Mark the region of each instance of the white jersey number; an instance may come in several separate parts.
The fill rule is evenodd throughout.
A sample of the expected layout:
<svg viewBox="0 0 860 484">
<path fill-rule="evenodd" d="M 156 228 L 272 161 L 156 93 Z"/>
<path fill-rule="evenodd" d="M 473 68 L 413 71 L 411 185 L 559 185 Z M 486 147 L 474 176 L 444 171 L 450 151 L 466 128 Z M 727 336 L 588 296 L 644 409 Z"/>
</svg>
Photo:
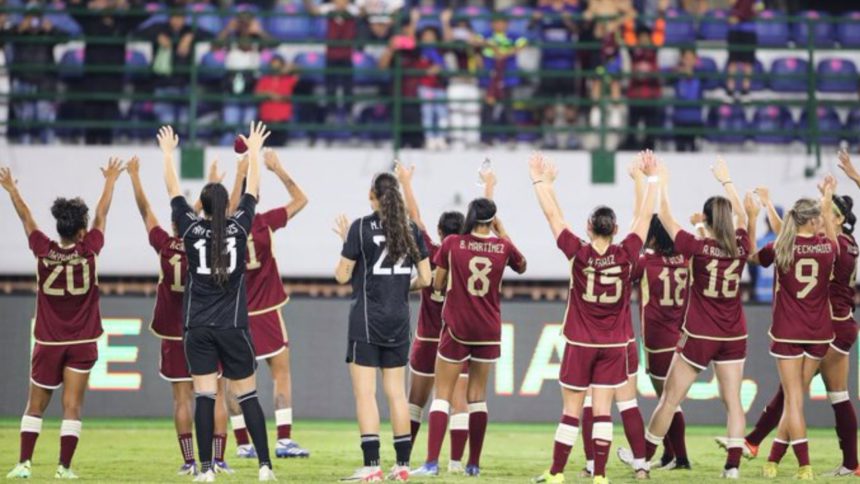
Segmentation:
<svg viewBox="0 0 860 484">
<path fill-rule="evenodd" d="M 382 250 L 376 262 L 373 267 L 373 275 L 411 275 L 412 272 L 411 267 L 404 265 L 406 257 L 404 256 L 397 260 L 395 264 L 391 267 L 382 266 L 388 256 L 388 250 L 384 245 L 386 239 L 384 235 L 373 235 L 373 242 L 378 246 L 382 248 Z"/>
<path fill-rule="evenodd" d="M 211 269 L 208 265 L 206 239 L 200 239 L 194 244 L 194 248 L 198 250 L 199 258 L 199 265 L 197 269 L 197 273 L 203 275 L 211 275 Z M 227 271 L 228 275 L 236 269 L 237 263 L 236 237 L 230 237 L 226 239 L 226 244 L 225 253 L 229 254 L 229 265 Z"/>
</svg>

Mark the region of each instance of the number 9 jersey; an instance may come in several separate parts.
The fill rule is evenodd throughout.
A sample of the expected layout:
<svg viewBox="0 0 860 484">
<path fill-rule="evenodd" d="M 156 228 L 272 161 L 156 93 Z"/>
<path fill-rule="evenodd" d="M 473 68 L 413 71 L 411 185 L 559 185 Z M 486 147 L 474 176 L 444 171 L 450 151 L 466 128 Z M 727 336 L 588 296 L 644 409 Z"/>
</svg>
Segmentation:
<svg viewBox="0 0 860 484">
<path fill-rule="evenodd" d="M 104 244 L 104 236 L 100 230 L 90 230 L 81 241 L 69 247 L 62 247 L 55 241 L 50 240 L 43 232 L 36 230 L 30 234 L 29 245 L 37 259 L 37 303 L 34 335 L 37 342 L 46 345 L 65 345 L 94 342 L 100 337 L 103 331 L 101 323 L 96 259 Z"/>
</svg>

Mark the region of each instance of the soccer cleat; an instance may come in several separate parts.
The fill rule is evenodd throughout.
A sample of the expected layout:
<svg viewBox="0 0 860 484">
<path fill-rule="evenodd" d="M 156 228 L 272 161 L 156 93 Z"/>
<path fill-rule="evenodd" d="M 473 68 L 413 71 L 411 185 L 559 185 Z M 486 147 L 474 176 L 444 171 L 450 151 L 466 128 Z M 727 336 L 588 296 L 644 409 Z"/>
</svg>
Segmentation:
<svg viewBox="0 0 860 484">
<path fill-rule="evenodd" d="M 205 472 L 199 473 L 193 480 L 193 482 L 215 482 L 215 473 L 211 469 Z"/>
<path fill-rule="evenodd" d="M 61 465 L 58 467 L 54 477 L 57 479 L 78 479 L 78 476 L 69 468 L 64 467 Z"/>
<path fill-rule="evenodd" d="M 539 476 L 532 479 L 532 483 L 560 484 L 564 484 L 565 480 L 563 473 L 551 474 L 549 469 Z"/>
<path fill-rule="evenodd" d="M 275 453 L 276 457 L 281 458 L 306 458 L 310 456 L 310 452 L 300 446 L 295 442 L 290 439 L 279 439 L 276 444 Z"/>
<path fill-rule="evenodd" d="M 770 479 L 776 478 L 778 473 L 778 463 L 767 461 L 762 468 L 762 477 Z"/>
<path fill-rule="evenodd" d="M 258 478 L 259 476 L 259 481 L 278 481 L 272 469 L 268 465 L 264 465 L 259 468 Z"/>
<path fill-rule="evenodd" d="M 634 457 L 632 451 L 624 447 L 618 447 L 616 451 L 617 456 L 620 461 L 625 464 L 629 466 L 633 466 Z"/>
<path fill-rule="evenodd" d="M 729 469 L 725 469 L 722 471 L 721 478 L 726 479 L 739 479 L 740 477 L 739 469 L 735 467 Z"/>
<path fill-rule="evenodd" d="M 234 472 L 232 468 L 225 461 L 219 460 L 214 460 L 212 470 L 217 474 L 221 473 L 228 474 L 233 474 Z"/>
<path fill-rule="evenodd" d="M 593 470 L 590 470 L 586 465 L 580 472 L 579 477 L 583 479 L 593 477 Z"/>
<path fill-rule="evenodd" d="M 387 480 L 392 481 L 399 481 L 404 482 L 409 480 L 410 472 L 408 466 L 402 466 L 394 465 L 387 476 Z"/>
<path fill-rule="evenodd" d="M 197 469 L 196 462 L 192 462 L 190 463 L 186 463 L 182 465 L 176 475 L 185 476 L 193 476 L 197 475 Z"/>
<path fill-rule="evenodd" d="M 689 461 L 679 463 L 676 459 L 676 461 L 674 461 L 674 467 L 670 470 L 691 470 L 691 465 Z"/>
<path fill-rule="evenodd" d="M 380 482 L 384 480 L 384 476 L 383 472 L 379 466 L 368 466 L 366 467 L 362 467 L 356 470 L 351 476 L 345 477 L 340 479 L 340 482 Z"/>
<path fill-rule="evenodd" d="M 749 460 L 756 458 L 758 454 L 759 450 L 759 446 L 752 444 L 744 438 L 743 457 Z M 724 450 L 728 450 L 728 437 L 715 437 L 714 439 L 715 443 Z"/>
<path fill-rule="evenodd" d="M 672 470 L 676 468 L 677 464 L 676 460 L 673 458 L 667 461 L 663 461 L 662 459 L 658 460 L 652 461 L 651 466 L 652 469 L 661 470 L 661 471 L 668 470 Z"/>
<path fill-rule="evenodd" d="M 455 474 L 463 474 L 465 470 L 463 465 L 461 461 L 450 461 L 448 465 L 448 472 Z"/>
<path fill-rule="evenodd" d="M 28 460 L 23 462 L 19 463 L 7 474 L 6 479 L 27 479 L 31 477 L 31 461 Z"/>
<path fill-rule="evenodd" d="M 854 476 L 857 471 L 849 469 L 841 465 L 833 470 L 822 474 L 822 477 L 841 477 Z M 860 467 L 857 468 L 860 469 Z"/>
<path fill-rule="evenodd" d="M 256 450 L 252 444 L 241 445 L 237 446 L 236 455 L 240 458 L 245 458 L 252 459 L 257 458 Z"/>
<path fill-rule="evenodd" d="M 608 484 L 610 483 L 609 479 L 605 476 L 594 476 L 592 482 L 592 484 Z"/>
<path fill-rule="evenodd" d="M 439 468 L 437 462 L 426 462 L 420 467 L 416 469 L 410 471 L 410 475 L 415 476 L 439 476 Z"/>
<path fill-rule="evenodd" d="M 798 468 L 798 469 L 794 477 L 795 480 L 815 480 L 815 475 L 811 465 L 806 465 Z"/>
<path fill-rule="evenodd" d="M 472 464 L 468 464 L 465 468 L 465 475 L 467 476 L 474 477 L 478 477 L 480 474 L 480 470 L 479 466 Z"/>
</svg>

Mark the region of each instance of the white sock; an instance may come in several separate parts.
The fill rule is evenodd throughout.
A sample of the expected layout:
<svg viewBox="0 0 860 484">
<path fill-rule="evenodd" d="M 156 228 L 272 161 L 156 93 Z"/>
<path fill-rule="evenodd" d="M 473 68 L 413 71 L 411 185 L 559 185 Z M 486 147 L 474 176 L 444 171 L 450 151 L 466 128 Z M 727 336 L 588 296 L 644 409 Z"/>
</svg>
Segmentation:
<svg viewBox="0 0 860 484">
<path fill-rule="evenodd" d="M 60 437 L 67 436 L 79 437 L 82 429 L 82 422 L 79 420 L 63 420 L 61 424 L 60 431 Z"/>
<path fill-rule="evenodd" d="M 42 418 L 26 415 L 22 416 L 20 430 L 22 432 L 26 432 L 40 434 L 42 427 Z"/>
<path fill-rule="evenodd" d="M 421 422 L 423 413 L 423 407 L 415 404 L 410 403 L 409 408 L 410 420 L 414 422 Z"/>
<path fill-rule="evenodd" d="M 233 430 L 239 430 L 247 428 L 245 422 L 243 415 L 239 414 L 241 415 L 231 416 L 230 420 Z"/>
</svg>

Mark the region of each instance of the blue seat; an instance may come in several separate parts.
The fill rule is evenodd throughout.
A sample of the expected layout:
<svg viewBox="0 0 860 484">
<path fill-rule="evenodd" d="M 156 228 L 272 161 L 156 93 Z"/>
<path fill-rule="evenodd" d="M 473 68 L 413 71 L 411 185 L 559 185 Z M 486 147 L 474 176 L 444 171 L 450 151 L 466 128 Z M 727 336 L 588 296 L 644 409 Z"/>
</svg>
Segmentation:
<svg viewBox="0 0 860 484">
<path fill-rule="evenodd" d="M 820 144 L 832 146 L 838 145 L 843 137 L 840 132 L 844 129 L 842 123 L 836 110 L 830 106 L 818 106 L 816 113 L 816 117 L 818 121 L 818 140 Z M 812 128 L 807 110 L 803 110 L 798 125 L 799 134 L 801 139 L 808 143 L 813 140 L 811 133 Z"/>
<path fill-rule="evenodd" d="M 224 27 L 224 22 L 214 6 L 210 4 L 200 3 L 194 3 L 187 6 L 187 11 L 196 15 L 197 27 L 202 30 L 214 36 L 219 34 Z M 193 20 L 190 16 L 187 21 L 191 22 Z"/>
<path fill-rule="evenodd" d="M 858 75 L 857 68 L 853 61 L 848 59 L 836 58 L 821 60 L 817 67 L 818 83 L 817 90 L 821 92 L 831 92 L 856 93 L 858 88 Z"/>
<path fill-rule="evenodd" d="M 713 58 L 701 56 L 697 58 L 697 62 L 694 71 L 696 74 L 700 74 L 707 77 L 702 77 L 702 82 L 704 90 L 711 90 L 719 88 L 723 82 L 722 78 L 719 76 L 719 71 L 716 62 Z"/>
<path fill-rule="evenodd" d="M 70 36 L 77 36 L 82 34 L 81 26 L 69 14 L 62 12 L 45 13 L 45 19 L 50 21 L 56 29 Z M 55 1 L 48 7 L 52 9 L 61 10 L 66 8 L 65 4 L 61 1 Z"/>
<path fill-rule="evenodd" d="M 61 57 L 57 67 L 59 78 L 63 80 L 73 80 L 82 78 L 84 71 L 84 48 L 67 49 Z"/>
<path fill-rule="evenodd" d="M 758 60 L 756 60 L 753 67 L 753 76 L 751 82 L 751 91 L 760 91 L 766 89 L 766 71 L 765 71 L 762 63 Z M 736 85 L 740 86 L 743 78 L 743 74 L 740 69 L 735 74 Z M 724 72 L 725 79 L 728 79 L 728 75 L 727 71 L 728 63 Z"/>
<path fill-rule="evenodd" d="M 522 6 L 514 6 L 507 9 L 505 12 L 509 17 L 508 28 L 508 35 L 515 38 L 526 37 L 529 35 L 529 24 L 531 19 L 532 11 L 530 8 Z"/>
<path fill-rule="evenodd" d="M 127 79 L 135 81 L 148 78 L 151 74 L 149 62 L 144 54 L 140 51 L 132 49 L 126 49 L 125 64 L 124 68 Z"/>
<path fill-rule="evenodd" d="M 490 16 L 491 12 L 487 8 L 475 6 L 466 6 L 458 9 L 455 13 L 455 17 L 466 17 L 469 21 L 473 31 L 484 37 L 490 36 L 491 30 L 491 21 Z"/>
<path fill-rule="evenodd" d="M 358 134 L 359 138 L 365 141 L 384 141 L 390 138 L 391 131 L 390 126 L 391 122 L 391 118 L 389 110 L 385 104 L 376 104 L 364 107 L 360 112 L 358 116 L 358 124 L 362 126 L 374 126 L 373 130 L 363 130 Z"/>
<path fill-rule="evenodd" d="M 810 29 L 811 27 L 812 45 L 818 47 L 831 47 L 835 42 L 835 33 L 834 24 L 830 22 L 830 17 L 816 11 L 806 11 L 800 15 L 804 20 L 795 21 L 792 27 L 792 39 L 797 46 L 806 46 L 810 44 Z"/>
<path fill-rule="evenodd" d="M 851 110 L 846 120 L 845 126 L 845 130 L 850 133 L 847 137 L 848 142 L 856 147 L 860 142 L 860 107 Z"/>
<path fill-rule="evenodd" d="M 429 27 L 435 28 L 441 32 L 442 28 L 442 24 L 439 17 L 441 10 L 434 6 L 422 6 L 418 8 L 420 16 L 415 29 L 420 32 L 422 30 Z"/>
<path fill-rule="evenodd" d="M 321 69 L 325 69 L 325 55 L 318 52 L 309 52 L 296 55 L 294 63 L 300 72 L 300 76 L 316 84 L 322 84 L 324 81 L 324 74 Z"/>
<path fill-rule="evenodd" d="M 765 10 L 758 15 L 756 23 L 756 28 L 758 44 L 762 46 L 773 47 L 784 47 L 789 43 L 790 37 L 790 31 L 786 15 L 769 10 Z"/>
<path fill-rule="evenodd" d="M 713 142 L 734 144 L 743 143 L 747 135 L 741 132 L 747 128 L 746 117 L 743 108 L 738 104 L 725 104 L 718 106 L 713 106 L 709 111 L 706 120 L 706 124 L 708 128 L 705 138 Z"/>
<path fill-rule="evenodd" d="M 137 29 L 142 31 L 158 25 L 167 23 L 168 19 L 168 15 L 166 7 L 163 4 L 154 2 L 150 2 L 145 5 L 144 10 L 151 15 L 139 25 Z"/>
<path fill-rule="evenodd" d="M 808 62 L 802 58 L 794 57 L 776 58 L 771 66 L 769 82 L 770 89 L 776 92 L 793 93 L 807 92 L 808 88 Z"/>
<path fill-rule="evenodd" d="M 753 138 L 756 142 L 774 144 L 786 144 L 791 142 L 795 137 L 795 125 L 790 112 L 785 106 L 762 106 L 756 109 L 750 128 L 755 131 Z"/>
<path fill-rule="evenodd" d="M 308 17 L 298 16 L 280 16 L 276 14 L 287 14 L 291 15 L 307 13 L 302 4 L 287 4 L 277 6 L 274 11 L 274 15 L 266 18 L 265 28 L 272 36 L 281 41 L 302 40 L 311 36 L 312 30 L 312 19 Z"/>
<path fill-rule="evenodd" d="M 726 40 L 729 28 L 728 19 L 728 14 L 725 10 L 719 9 L 707 11 L 701 20 L 699 28 L 699 38 L 704 40 L 715 41 L 722 41 Z"/>
<path fill-rule="evenodd" d="M 377 60 L 372 55 L 359 51 L 354 51 L 352 57 L 354 70 L 353 71 L 353 79 L 355 84 L 359 86 L 375 86 L 380 84 L 389 78 L 389 70 L 380 71 Z"/>
<path fill-rule="evenodd" d="M 539 127 L 534 115 L 534 111 L 530 109 L 515 109 L 513 111 L 512 116 L 514 124 L 519 128 L 532 128 L 530 129 L 518 129 L 514 139 L 519 142 L 525 142 L 530 143 L 538 141 L 541 137 L 539 130 L 533 129 Z"/>
<path fill-rule="evenodd" d="M 836 25 L 836 39 L 842 47 L 860 47 L 860 12 L 852 12 L 845 14 L 842 19 L 844 21 Z"/>
<path fill-rule="evenodd" d="M 225 65 L 227 52 L 225 48 L 219 50 L 209 51 L 203 56 L 200 62 L 200 70 L 197 77 L 202 81 L 214 82 L 222 80 L 226 73 L 226 69 Z"/>
<path fill-rule="evenodd" d="M 675 8 L 670 8 L 666 10 L 665 19 L 666 23 L 665 42 L 666 45 L 680 45 L 693 43 L 696 39 L 696 34 L 695 23 L 693 17 Z"/>
</svg>

